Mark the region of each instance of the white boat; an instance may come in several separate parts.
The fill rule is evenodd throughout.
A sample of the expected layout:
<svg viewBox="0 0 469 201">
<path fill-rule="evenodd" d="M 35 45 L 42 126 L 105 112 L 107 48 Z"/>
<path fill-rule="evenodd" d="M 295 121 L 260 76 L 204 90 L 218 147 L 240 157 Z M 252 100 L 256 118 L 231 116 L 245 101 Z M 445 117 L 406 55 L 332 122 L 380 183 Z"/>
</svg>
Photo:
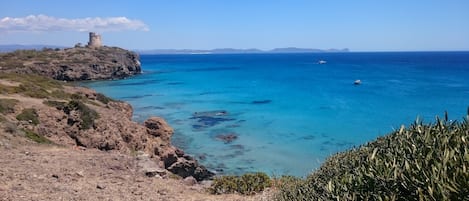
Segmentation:
<svg viewBox="0 0 469 201">
<path fill-rule="evenodd" d="M 328 62 L 324 60 L 320 60 L 319 59 L 318 64 L 326 64 Z"/>
<path fill-rule="evenodd" d="M 356 85 L 360 85 L 361 84 L 361 80 L 357 79 L 359 80 L 355 80 L 354 83 Z"/>
</svg>

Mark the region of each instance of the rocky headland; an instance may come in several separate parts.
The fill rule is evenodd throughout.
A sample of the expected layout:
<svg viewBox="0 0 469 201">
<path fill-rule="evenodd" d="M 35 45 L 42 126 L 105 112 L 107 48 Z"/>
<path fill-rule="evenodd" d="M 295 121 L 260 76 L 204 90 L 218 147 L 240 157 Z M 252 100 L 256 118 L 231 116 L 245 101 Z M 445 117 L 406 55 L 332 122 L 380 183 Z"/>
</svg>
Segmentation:
<svg viewBox="0 0 469 201">
<path fill-rule="evenodd" d="M 41 75 L 58 80 L 73 81 L 92 80 L 115 79 L 120 79 L 141 73 L 141 66 L 138 54 L 121 48 L 104 46 L 96 48 L 81 47 L 80 44 L 73 48 L 57 49 L 46 48 L 42 50 L 19 50 L 8 53 L 0 54 L 0 72 L 16 73 L 23 74 L 34 74 Z"/>
</svg>

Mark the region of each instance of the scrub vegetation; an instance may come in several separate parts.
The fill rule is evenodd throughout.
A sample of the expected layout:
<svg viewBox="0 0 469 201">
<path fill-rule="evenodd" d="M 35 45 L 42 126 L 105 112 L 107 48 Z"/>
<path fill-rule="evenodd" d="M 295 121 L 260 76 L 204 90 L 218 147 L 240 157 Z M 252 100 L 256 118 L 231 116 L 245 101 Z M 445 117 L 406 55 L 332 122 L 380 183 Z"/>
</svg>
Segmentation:
<svg viewBox="0 0 469 201">
<path fill-rule="evenodd" d="M 425 124 L 418 120 L 408 128 L 402 127 L 396 131 L 360 147 L 334 155 L 327 160 L 320 168 L 305 179 L 296 178 L 284 183 L 279 186 L 276 200 L 280 201 L 293 200 L 469 200 L 469 114 L 462 122 L 452 121 L 437 118 L 435 122 L 430 124 Z"/>
</svg>

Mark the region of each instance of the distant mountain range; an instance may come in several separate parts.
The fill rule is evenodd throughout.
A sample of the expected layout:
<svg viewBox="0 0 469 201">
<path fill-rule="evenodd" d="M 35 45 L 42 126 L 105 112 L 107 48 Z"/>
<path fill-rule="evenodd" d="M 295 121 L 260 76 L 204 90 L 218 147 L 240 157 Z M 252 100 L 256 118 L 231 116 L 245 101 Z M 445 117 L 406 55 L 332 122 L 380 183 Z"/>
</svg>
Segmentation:
<svg viewBox="0 0 469 201">
<path fill-rule="evenodd" d="M 339 49 L 318 49 L 304 48 L 288 47 L 286 48 L 277 48 L 270 50 L 262 50 L 253 48 L 251 49 L 241 49 L 227 48 L 223 48 L 208 50 L 184 49 L 163 49 L 141 50 L 133 50 L 140 54 L 242 54 L 265 53 L 315 53 L 338 52 L 349 52 L 349 48 Z M 9 52 L 22 49 L 33 49 L 40 50 L 44 48 L 67 48 L 63 46 L 45 45 L 22 45 L 12 44 L 10 45 L 0 45 L 0 52 Z"/>
<path fill-rule="evenodd" d="M 349 48 L 339 49 L 326 49 L 328 50 L 317 49 L 303 48 L 290 47 L 286 48 L 277 48 L 270 50 L 262 50 L 253 48 L 251 49 L 242 49 L 224 48 L 208 50 L 181 49 L 165 49 L 143 50 L 134 50 L 141 54 L 241 54 L 264 53 L 314 53 L 337 52 L 349 52 Z"/>
</svg>

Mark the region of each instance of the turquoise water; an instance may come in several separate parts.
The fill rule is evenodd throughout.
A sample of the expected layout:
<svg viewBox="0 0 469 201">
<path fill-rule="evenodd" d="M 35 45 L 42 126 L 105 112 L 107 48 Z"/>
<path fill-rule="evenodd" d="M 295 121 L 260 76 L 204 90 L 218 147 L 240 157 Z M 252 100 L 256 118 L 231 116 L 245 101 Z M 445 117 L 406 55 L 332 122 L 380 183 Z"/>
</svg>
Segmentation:
<svg viewBox="0 0 469 201">
<path fill-rule="evenodd" d="M 451 119 L 462 119 L 466 114 L 469 103 L 469 52 L 414 52 L 410 53 L 338 53 L 316 54 L 251 54 L 229 55 L 141 55 L 143 74 L 125 80 L 90 82 L 86 85 L 114 98 L 129 102 L 134 107 L 134 120 L 141 122 L 150 116 L 163 116 L 175 129 L 173 143 L 195 157 L 210 169 L 221 174 L 237 174 L 254 171 L 262 171 L 275 175 L 289 174 L 303 176 L 316 168 L 330 155 L 364 143 L 414 121 L 418 116 L 426 122 L 434 121 L 435 115 L 443 115 L 447 110 Z M 358 79 L 362 81 L 361 85 L 352 84 Z M 318 60 L 326 60 L 327 64 L 318 64 Z M 222 140 L 222 136 L 233 138 Z"/>
</svg>

